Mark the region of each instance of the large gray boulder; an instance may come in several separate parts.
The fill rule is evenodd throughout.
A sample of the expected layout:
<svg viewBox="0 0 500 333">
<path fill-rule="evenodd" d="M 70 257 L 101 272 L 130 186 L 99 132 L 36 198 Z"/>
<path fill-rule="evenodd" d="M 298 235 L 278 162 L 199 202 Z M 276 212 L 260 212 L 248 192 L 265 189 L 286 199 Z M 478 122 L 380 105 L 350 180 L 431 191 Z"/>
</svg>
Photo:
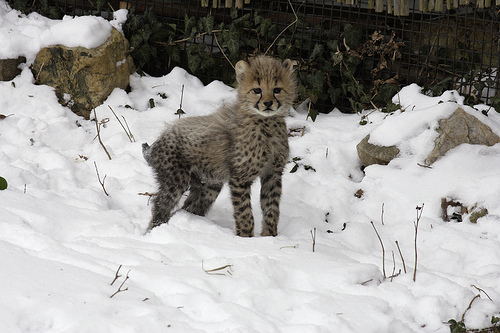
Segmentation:
<svg viewBox="0 0 500 333">
<path fill-rule="evenodd" d="M 129 83 L 130 74 L 135 70 L 132 59 L 129 55 L 129 43 L 119 31 L 113 28 L 110 36 L 105 43 L 94 49 L 89 49 L 82 47 L 67 47 L 63 45 L 57 45 L 44 48 L 37 55 L 33 67 L 33 74 L 38 84 L 44 84 L 54 87 L 60 103 L 68 106 L 77 114 L 89 119 L 92 109 L 101 104 L 115 88 L 125 89 Z"/>
<path fill-rule="evenodd" d="M 499 142 L 500 142 L 500 137 L 493 132 L 490 127 L 483 123 L 477 118 L 464 111 L 463 109 L 459 108 L 448 118 L 439 120 L 439 127 L 437 130 L 440 135 L 435 141 L 435 146 L 424 162 L 428 165 L 434 163 L 437 159 L 445 155 L 447 151 L 463 143 L 476 144 L 491 146 Z"/>
</svg>

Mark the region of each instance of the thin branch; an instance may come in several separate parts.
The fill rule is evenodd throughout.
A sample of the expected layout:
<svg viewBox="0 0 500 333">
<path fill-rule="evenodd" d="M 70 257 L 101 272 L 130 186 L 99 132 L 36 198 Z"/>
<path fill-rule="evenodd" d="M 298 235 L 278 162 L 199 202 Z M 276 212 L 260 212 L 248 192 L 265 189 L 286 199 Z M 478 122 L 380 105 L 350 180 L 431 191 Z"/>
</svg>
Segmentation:
<svg viewBox="0 0 500 333">
<path fill-rule="evenodd" d="M 465 318 L 466 312 L 467 314 L 468 310 L 470 310 L 474 301 L 478 298 L 480 298 L 480 296 L 478 293 L 471 301 L 468 306 L 464 313 L 463 314 L 461 320 L 463 322 Z"/>
<path fill-rule="evenodd" d="M 392 255 L 393 263 L 393 267 L 392 274 L 390 278 L 391 278 L 391 283 L 393 279 L 394 276 L 395 278 L 395 265 L 396 267 L 395 260 L 394 251 L 391 251 Z"/>
<path fill-rule="evenodd" d="M 478 290 L 478 291 L 483 293 L 487 296 L 489 300 L 493 302 L 492 298 L 482 289 L 474 285 L 471 286 L 473 287 Z"/>
<path fill-rule="evenodd" d="M 98 119 L 96 114 L 96 110 L 97 109 L 93 108 L 95 120 L 97 133 L 97 137 L 99 142 L 103 148 L 107 155 L 110 161 L 112 159 L 110 155 L 102 141 L 100 134 L 100 126 L 105 123 L 104 120 L 100 122 L 98 122 Z"/>
<path fill-rule="evenodd" d="M 131 138 L 132 138 L 133 142 L 136 142 L 135 138 L 132 133 L 126 120 L 124 116 L 122 116 L 123 119 L 127 128 Z"/>
<path fill-rule="evenodd" d="M 381 224 L 384 225 L 384 203 L 382 203 L 381 214 Z"/>
<path fill-rule="evenodd" d="M 382 266 L 384 279 L 386 279 L 385 264 L 385 249 L 381 238 L 372 220 L 371 223 L 375 231 L 381 245 L 382 249 L 382 256 L 383 264 Z"/>
<path fill-rule="evenodd" d="M 119 272 L 122 266 L 121 264 L 120 264 L 115 274 L 115 278 L 113 280 L 110 284 L 111 285 L 113 285 L 116 280 L 120 277 L 122 276 L 118 274 L 120 273 Z"/>
<path fill-rule="evenodd" d="M 414 270 L 413 281 L 416 282 L 417 264 L 418 255 L 417 252 L 417 238 L 419 222 L 423 212 L 424 205 L 423 203 L 421 207 L 417 206 L 416 209 L 417 213 L 417 217 L 416 222 L 414 222 L 415 231 L 414 246 L 415 257 Z"/>
<path fill-rule="evenodd" d="M 35 79 L 35 83 L 36 81 L 38 84 L 39 80 L 39 77 L 41 73 L 44 66 L 45 62 L 43 62 L 39 70 Z"/>
<path fill-rule="evenodd" d="M 138 195 L 148 196 L 149 198 L 148 197 L 148 202 L 147 204 L 148 206 L 153 196 L 156 196 L 156 193 L 153 193 L 145 192 L 143 193 L 138 193 Z"/>
<path fill-rule="evenodd" d="M 205 273 L 209 275 L 221 275 L 223 276 L 232 275 L 231 270 L 231 269 L 233 265 L 230 264 L 219 267 L 212 269 L 208 269 L 208 270 L 204 268 L 204 263 L 202 260 L 202 268 Z M 219 271 L 225 270 L 226 268 L 226 272 L 222 273 L 219 273 Z"/>
<path fill-rule="evenodd" d="M 292 246 L 291 245 L 289 246 L 284 246 L 280 247 L 280 250 L 286 248 L 296 248 L 294 249 L 299 248 L 299 244 L 297 244 Z"/>
<path fill-rule="evenodd" d="M 161 42 L 156 42 L 156 44 L 166 46 L 172 46 L 176 44 L 182 43 L 188 41 L 196 39 L 210 34 L 209 32 L 202 32 L 195 36 L 191 38 L 192 37 L 187 37 L 179 40 L 173 41 L 169 43 Z M 216 29 L 211 32 L 214 33 L 214 34 L 220 32 L 228 31 L 227 29 L 225 30 Z"/>
<path fill-rule="evenodd" d="M 110 296 L 110 298 L 114 297 L 117 294 L 121 292 L 127 291 L 128 289 L 128 287 L 124 289 L 122 289 L 122 288 L 125 283 L 129 278 L 129 274 L 131 270 L 130 269 L 127 273 L 127 274 L 124 280 L 115 293 Z"/>
<path fill-rule="evenodd" d="M 178 114 L 180 120 L 182 114 L 186 114 L 185 113 L 182 108 L 183 99 L 184 87 L 184 83 L 181 88 L 181 92 L 180 103 L 179 109 L 177 110 L 175 114 Z"/>
<path fill-rule="evenodd" d="M 105 194 L 107 195 L 105 196 L 109 196 L 109 195 L 106 190 L 104 184 L 105 180 L 107 175 L 106 174 L 101 182 L 101 180 L 97 166 L 96 162 L 94 160 L 94 164 L 96 171 L 99 183 L 100 183 L 103 189 Z"/>
<path fill-rule="evenodd" d="M 396 240 L 395 242 L 397 246 L 398 250 L 399 253 L 402 261 L 404 272 L 405 273 L 407 273 L 406 267 L 403 255 L 402 254 L 401 249 L 400 249 L 398 241 Z"/>
<path fill-rule="evenodd" d="M 218 34 L 214 33 L 214 38 L 221 52 L 226 59 L 235 71 L 235 67 L 234 66 L 230 60 L 225 53 L 220 44 L 218 40 L 217 35 Z"/>
<path fill-rule="evenodd" d="M 311 235 L 312 239 L 312 251 L 315 252 L 316 238 L 316 228 L 312 229 L 314 230 L 310 230 Z"/>
<path fill-rule="evenodd" d="M 109 108 L 112 112 L 115 117 L 118 121 L 128 137 L 130 141 L 131 142 L 135 142 L 135 139 L 130 131 L 130 130 L 127 123 L 127 128 L 125 128 L 125 127 L 118 117 L 114 111 L 111 107 L 112 106 L 108 105 Z M 122 116 L 125 121 L 126 122 L 125 118 Z M 128 127 L 128 131 L 127 129 Z"/>
<path fill-rule="evenodd" d="M 264 54 L 265 55 L 266 55 L 276 42 L 281 35 L 292 26 L 296 24 L 298 21 L 298 17 L 294 8 L 290 0 L 288 0 L 288 2 L 293 13 L 295 18 L 295 20 L 291 23 L 284 29 L 281 31 L 271 44 L 267 49 Z"/>
</svg>

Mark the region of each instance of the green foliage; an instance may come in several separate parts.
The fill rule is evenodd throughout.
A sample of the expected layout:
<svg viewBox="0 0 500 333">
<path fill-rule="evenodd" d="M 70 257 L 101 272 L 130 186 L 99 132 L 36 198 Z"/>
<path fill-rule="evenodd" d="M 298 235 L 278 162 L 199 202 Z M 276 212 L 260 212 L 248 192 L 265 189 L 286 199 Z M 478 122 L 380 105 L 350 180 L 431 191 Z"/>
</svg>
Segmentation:
<svg viewBox="0 0 500 333">
<path fill-rule="evenodd" d="M 231 22 L 217 22 L 212 14 L 198 18 L 185 15 L 182 27 L 164 23 L 157 19 L 152 10 L 147 9 L 143 14 L 136 14 L 132 9 L 124 26 L 125 35 L 129 40 L 133 49 L 132 54 L 139 72 L 146 71 L 154 75 L 163 75 L 174 66 L 181 66 L 193 74 L 206 77 L 221 76 L 216 69 L 229 68 L 226 57 L 234 64 L 239 60 L 261 53 L 275 54 L 284 59 L 289 58 L 297 60 L 297 73 L 299 81 L 299 102 L 309 99 L 312 104 L 308 114 L 313 121 L 320 112 L 329 112 L 335 105 L 348 112 L 358 112 L 367 107 L 373 108 L 374 104 L 384 108 L 398 89 L 397 80 L 390 80 L 384 72 L 388 65 L 388 60 L 400 57 L 399 48 L 403 44 L 396 41 L 394 35 L 385 36 L 378 32 L 366 32 L 359 26 L 348 24 L 333 27 L 329 30 L 324 30 L 301 21 L 288 25 L 285 31 L 257 9 L 249 13 L 234 9 L 230 9 Z M 230 71 L 224 75 L 229 78 L 226 83 L 234 83 L 234 73 Z M 221 47 L 214 49 L 211 45 L 214 40 Z M 349 105 L 341 106 L 341 101 L 349 100 Z"/>
<path fill-rule="evenodd" d="M 290 171 L 290 173 L 294 173 L 302 166 L 305 170 L 312 171 L 316 172 L 315 168 L 309 165 L 306 165 L 299 162 L 302 160 L 300 157 L 295 157 L 291 160 L 294 164 L 294 165 Z"/>
<path fill-rule="evenodd" d="M 8 186 L 8 184 L 5 178 L 1 177 L 0 178 L 0 190 L 5 190 Z"/>
<path fill-rule="evenodd" d="M 30 0 L 14 0 L 9 2 L 9 5 L 14 9 L 18 10 L 27 15 L 33 12 L 36 12 L 42 15 L 52 19 L 61 19 L 64 15 L 62 11 L 59 7 L 50 5 L 48 0 L 28 1 Z"/>
<path fill-rule="evenodd" d="M 456 320 L 452 319 L 447 322 L 450 324 L 450 332 L 453 333 L 466 333 L 466 328 L 465 324 L 461 321 L 457 322 Z"/>
<path fill-rule="evenodd" d="M 492 326 L 482 329 L 471 329 L 473 330 L 467 329 L 467 328 L 463 321 L 457 321 L 453 319 L 449 320 L 448 322 L 450 325 L 450 333 L 454 333 L 481 332 L 489 332 L 493 333 L 500 332 L 500 327 L 496 326 L 500 323 L 500 318 L 498 317 L 492 316 L 491 321 Z"/>
<path fill-rule="evenodd" d="M 166 24 L 158 21 L 154 12 L 149 8 L 142 14 L 136 14 L 134 9 L 132 8 L 129 13 L 128 19 L 124 25 L 123 29 L 125 36 L 129 41 L 132 50 L 131 54 L 139 72 L 142 72 L 146 66 L 151 69 L 164 67 L 166 62 L 172 66 L 180 63 L 180 49 L 169 47 L 177 33 L 177 28 L 175 24 Z"/>
</svg>

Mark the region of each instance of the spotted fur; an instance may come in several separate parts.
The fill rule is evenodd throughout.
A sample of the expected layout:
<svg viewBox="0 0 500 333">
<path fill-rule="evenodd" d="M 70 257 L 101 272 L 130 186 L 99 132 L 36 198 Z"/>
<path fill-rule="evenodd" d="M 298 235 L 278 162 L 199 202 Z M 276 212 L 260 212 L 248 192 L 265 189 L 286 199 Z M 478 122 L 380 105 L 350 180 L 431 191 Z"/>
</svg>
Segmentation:
<svg viewBox="0 0 500 333">
<path fill-rule="evenodd" d="M 168 221 L 175 206 L 179 201 L 183 193 L 189 189 L 189 194 L 182 208 L 197 215 L 205 215 L 217 197 L 224 183 L 228 181 L 234 210 L 235 228 L 236 235 L 249 237 L 254 235 L 254 224 L 250 196 L 251 185 L 256 178 L 260 178 L 261 184 L 260 200 L 263 217 L 261 236 L 276 236 L 280 212 L 279 208 L 282 185 L 281 179 L 284 166 L 288 158 L 288 136 L 284 118 L 288 113 L 296 96 L 296 80 L 290 60 L 281 61 L 265 56 L 259 56 L 249 61 L 239 61 L 235 67 L 238 84 L 238 95 L 236 104 L 224 106 L 214 113 L 206 116 L 186 117 L 169 126 L 151 146 L 143 143 L 143 153 L 146 160 L 154 170 L 159 189 L 153 198 L 152 219 L 149 226 L 149 230 Z"/>
</svg>

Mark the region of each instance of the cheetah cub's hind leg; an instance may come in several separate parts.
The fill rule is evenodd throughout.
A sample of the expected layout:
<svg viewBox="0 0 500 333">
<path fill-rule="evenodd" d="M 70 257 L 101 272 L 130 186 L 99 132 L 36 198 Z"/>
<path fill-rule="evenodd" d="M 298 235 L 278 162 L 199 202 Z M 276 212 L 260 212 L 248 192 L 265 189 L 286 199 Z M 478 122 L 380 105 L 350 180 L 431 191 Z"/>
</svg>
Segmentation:
<svg viewBox="0 0 500 333">
<path fill-rule="evenodd" d="M 184 203 L 183 209 L 187 211 L 197 215 L 204 216 L 208 211 L 213 203 L 216 199 L 222 188 L 222 183 L 210 183 L 201 181 L 200 178 L 192 174 L 190 184 L 190 192 L 188 197 Z"/>
<path fill-rule="evenodd" d="M 169 221 L 172 211 L 180 200 L 183 193 L 187 191 L 190 179 L 189 172 L 176 156 L 175 147 L 168 144 L 171 139 L 166 137 L 160 137 L 151 147 L 146 143 L 142 145 L 144 157 L 149 165 L 153 168 L 158 186 L 158 190 L 152 199 L 152 218 L 148 227 L 148 231 L 160 225 Z"/>
<path fill-rule="evenodd" d="M 164 223 L 168 222 L 171 216 L 171 213 L 180 199 L 183 193 L 187 191 L 189 184 L 189 175 L 184 171 L 173 168 L 171 169 L 167 168 L 157 169 L 157 181 L 159 185 L 158 191 L 152 200 L 153 207 L 152 208 L 152 218 L 148 230 L 150 230 Z M 176 180 L 176 182 L 172 182 L 172 178 Z"/>
</svg>

